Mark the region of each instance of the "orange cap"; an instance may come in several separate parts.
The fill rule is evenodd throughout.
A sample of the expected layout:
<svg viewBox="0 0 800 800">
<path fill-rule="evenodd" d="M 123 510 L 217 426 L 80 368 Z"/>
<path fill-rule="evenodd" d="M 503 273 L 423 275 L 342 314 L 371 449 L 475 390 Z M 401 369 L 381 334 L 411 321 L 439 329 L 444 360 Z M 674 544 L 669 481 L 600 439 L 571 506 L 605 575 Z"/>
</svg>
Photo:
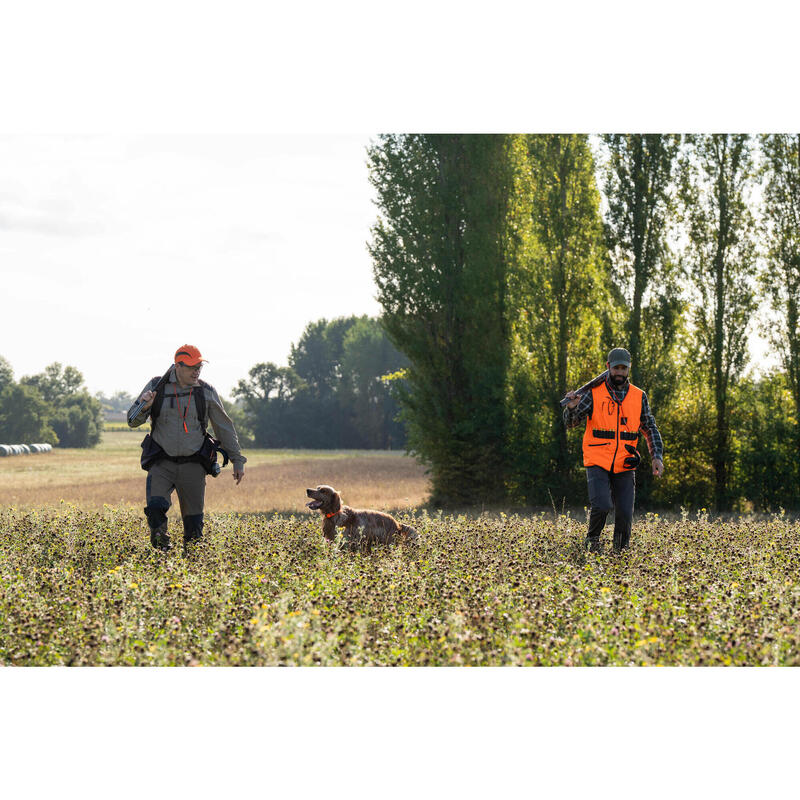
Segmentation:
<svg viewBox="0 0 800 800">
<path fill-rule="evenodd" d="M 174 359 L 175 363 L 180 362 L 188 366 L 195 366 L 205 361 L 197 347 L 186 344 L 188 345 L 183 345 L 176 351 Z"/>
</svg>

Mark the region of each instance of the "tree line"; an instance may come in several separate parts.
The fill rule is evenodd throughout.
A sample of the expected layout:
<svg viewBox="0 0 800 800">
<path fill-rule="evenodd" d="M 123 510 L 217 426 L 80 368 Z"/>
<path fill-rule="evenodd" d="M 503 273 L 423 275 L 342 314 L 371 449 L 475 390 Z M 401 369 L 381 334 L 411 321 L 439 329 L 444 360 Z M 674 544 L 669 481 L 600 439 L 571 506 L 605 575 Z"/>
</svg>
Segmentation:
<svg viewBox="0 0 800 800">
<path fill-rule="evenodd" d="M 768 509 L 797 505 L 800 402 L 800 135 L 706 135 L 614 134 L 591 139 L 585 135 L 384 135 L 369 150 L 370 175 L 379 209 L 370 244 L 385 329 L 409 362 L 398 390 L 413 452 L 431 468 L 435 502 L 454 504 L 482 502 L 581 503 L 586 491 L 580 464 L 580 431 L 565 431 L 558 399 L 602 370 L 609 349 L 625 345 L 632 353 L 632 381 L 647 391 L 666 447 L 666 476 L 654 484 L 645 458 L 638 477 L 638 494 L 646 504 Z M 767 311 L 761 324 L 780 366 L 756 373 L 748 362 L 748 337 L 758 327 L 757 309 Z"/>
<path fill-rule="evenodd" d="M 297 343 L 291 346 L 287 366 L 279 366 L 271 362 L 258 363 L 250 369 L 248 377 L 239 381 L 233 392 L 236 402 L 229 410 L 245 443 L 267 448 L 356 449 L 403 449 L 406 443 L 404 424 L 398 419 L 400 408 L 391 387 L 391 377 L 408 364 L 408 360 L 392 345 L 378 320 L 364 315 L 329 320 L 323 319 L 308 324 Z"/>
<path fill-rule="evenodd" d="M 90 395 L 84 384 L 83 375 L 74 367 L 55 362 L 46 367 L 42 373 L 20 378 L 19 382 L 15 382 L 12 366 L 0 355 L 0 441 L 4 443 L 46 443 L 68 447 L 93 447 L 100 441 L 103 429 L 103 415 L 101 402 Z"/>
<path fill-rule="evenodd" d="M 270 362 L 257 363 L 232 391 L 236 402 L 226 404 L 243 444 L 264 448 L 357 449 L 403 449 L 406 443 L 405 428 L 399 417 L 400 407 L 392 389 L 391 379 L 408 364 L 408 360 L 392 345 L 378 320 L 367 316 L 352 316 L 330 320 L 322 319 L 308 324 L 297 343 L 291 346 L 287 367 Z M 66 447 L 94 447 L 101 439 L 104 411 L 127 411 L 135 398 L 121 390 L 108 397 L 100 393 L 92 398 L 83 385 L 83 375 L 74 367 L 53 363 L 40 374 L 22 378 L 15 384 L 11 365 L 0 356 L 0 441 L 11 443 L 45 442 Z"/>
</svg>

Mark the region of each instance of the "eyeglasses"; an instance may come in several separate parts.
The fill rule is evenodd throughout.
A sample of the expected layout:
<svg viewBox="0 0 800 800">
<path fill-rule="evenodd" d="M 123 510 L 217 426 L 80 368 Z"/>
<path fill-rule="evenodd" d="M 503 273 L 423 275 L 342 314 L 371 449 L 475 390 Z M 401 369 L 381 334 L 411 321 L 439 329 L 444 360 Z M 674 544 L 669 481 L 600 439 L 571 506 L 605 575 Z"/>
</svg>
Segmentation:
<svg viewBox="0 0 800 800">
<path fill-rule="evenodd" d="M 202 364 L 191 366 L 187 365 L 182 362 L 178 362 L 178 366 L 179 365 L 191 371 L 195 371 L 199 372 L 202 368 Z"/>
</svg>

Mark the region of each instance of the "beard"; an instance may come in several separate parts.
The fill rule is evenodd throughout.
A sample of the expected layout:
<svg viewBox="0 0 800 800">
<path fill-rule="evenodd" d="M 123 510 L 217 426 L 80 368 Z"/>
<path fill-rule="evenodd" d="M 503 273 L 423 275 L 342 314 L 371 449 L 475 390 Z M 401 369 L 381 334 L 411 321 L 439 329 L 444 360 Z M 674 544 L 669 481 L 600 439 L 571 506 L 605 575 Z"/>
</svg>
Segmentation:
<svg viewBox="0 0 800 800">
<path fill-rule="evenodd" d="M 622 386 L 627 380 L 627 376 L 616 375 L 612 377 L 612 383 L 616 386 Z"/>
</svg>

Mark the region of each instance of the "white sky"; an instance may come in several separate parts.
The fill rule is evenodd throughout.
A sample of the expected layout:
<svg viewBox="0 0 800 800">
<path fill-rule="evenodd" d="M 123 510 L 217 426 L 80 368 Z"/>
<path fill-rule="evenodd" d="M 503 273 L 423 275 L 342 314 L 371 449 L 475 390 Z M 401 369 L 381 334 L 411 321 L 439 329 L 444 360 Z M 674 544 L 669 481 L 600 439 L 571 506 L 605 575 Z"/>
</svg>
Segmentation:
<svg viewBox="0 0 800 800">
<path fill-rule="evenodd" d="M 195 344 L 209 361 L 203 376 L 225 395 L 259 360 L 283 363 L 308 322 L 323 317 L 379 313 L 366 243 L 376 214 L 366 164 L 367 135 L 266 135 L 228 136 L 0 136 L 0 268 L 3 277 L 0 352 L 12 365 L 16 377 L 37 372 L 55 360 L 79 368 L 91 392 L 138 391 L 148 378 L 164 370 L 181 343 Z M 50 334 L 39 335 L 45 320 Z"/>
<path fill-rule="evenodd" d="M 795 129 L 796 104 L 788 104 L 777 75 L 793 75 L 794 26 L 774 24 L 778 5 L 766 0 L 741 28 L 731 11 L 725 28 L 743 50 L 763 40 L 776 64 L 768 81 L 751 60 L 726 58 L 714 9 L 679 0 L 669 16 L 652 11 L 660 36 L 633 36 L 644 14 L 639 3 L 620 1 L 618 12 L 584 1 L 579 14 L 538 5 L 527 18 L 512 1 L 497 0 L 490 15 L 453 1 L 410 0 L 401 13 L 363 1 L 278 8 L 231 0 L 222 15 L 212 5 L 142 0 L 135 15 L 100 0 L 77 0 L 73 4 L 33 1 L 4 9 L 0 48 L 0 351 L 20 378 L 58 360 L 81 369 L 91 392 L 137 391 L 147 379 L 162 370 L 180 343 L 195 343 L 210 361 L 204 377 L 226 395 L 258 360 L 285 363 L 290 345 L 312 319 L 379 312 L 366 244 L 375 215 L 363 152 L 372 131 L 505 131 L 734 130 L 767 131 Z M 682 40 L 697 59 L 674 59 L 676 40 Z"/>
<path fill-rule="evenodd" d="M 2 274 L 1 354 L 11 363 L 17 377 L 38 372 L 55 360 L 79 368 L 91 392 L 138 391 L 151 376 L 163 372 L 181 343 L 195 344 L 209 361 L 203 376 L 225 396 L 257 361 L 284 363 L 308 321 L 353 314 L 379 314 L 366 244 L 377 213 L 365 163 L 370 135 L 319 134 L 315 135 L 262 134 L 258 135 L 0 136 L 0 270 Z M 763 363 L 767 347 L 753 326 L 751 348 L 755 363 Z M 46 319 L 48 334 L 40 335 Z"/>
</svg>

